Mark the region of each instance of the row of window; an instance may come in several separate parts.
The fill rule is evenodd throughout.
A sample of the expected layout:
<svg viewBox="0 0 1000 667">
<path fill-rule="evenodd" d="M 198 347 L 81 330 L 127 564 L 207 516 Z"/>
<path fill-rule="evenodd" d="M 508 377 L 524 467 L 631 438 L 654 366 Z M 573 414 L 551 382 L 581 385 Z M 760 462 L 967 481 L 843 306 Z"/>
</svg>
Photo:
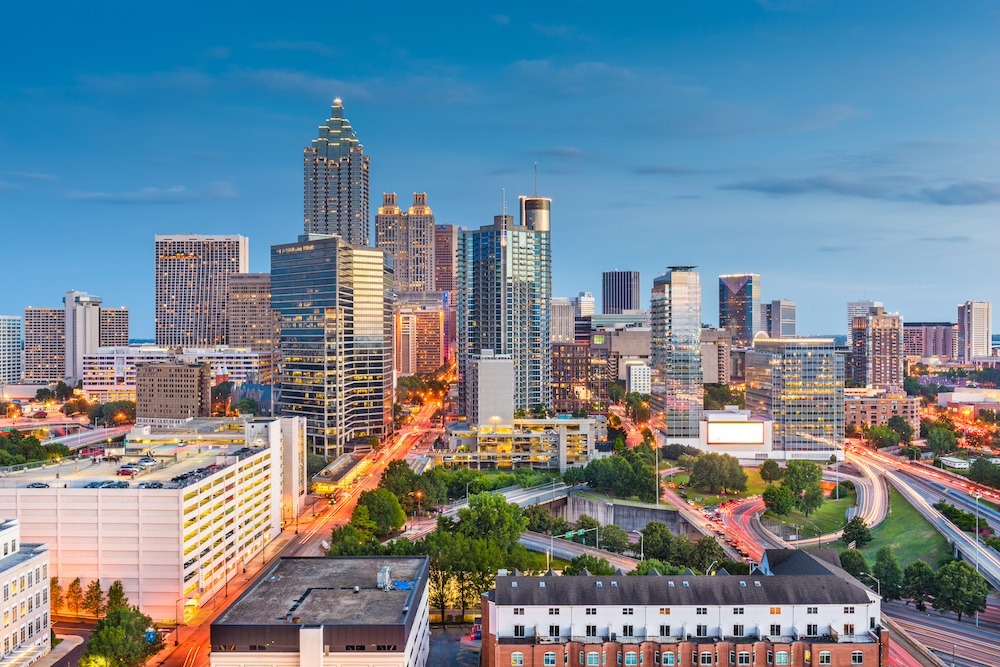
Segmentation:
<svg viewBox="0 0 1000 667">
<path fill-rule="evenodd" d="M 582 650 L 579 654 L 579 663 L 592 667 L 607 665 L 607 653 L 592 651 L 585 654 Z M 624 653 L 617 651 L 616 664 L 630 666 L 644 664 L 644 654 L 630 651 Z M 692 664 L 707 665 L 717 665 L 716 653 L 707 651 L 699 653 L 694 650 L 691 655 Z M 752 653 L 745 651 L 731 651 L 729 655 L 729 664 L 744 666 L 752 664 Z M 680 656 L 673 653 L 655 651 L 653 664 L 669 666 L 675 665 Z M 789 652 L 783 651 L 773 652 L 769 650 L 767 654 L 767 664 L 782 665 L 789 665 Z M 819 651 L 818 656 L 818 665 L 832 665 L 832 651 Z M 557 665 L 557 655 L 554 651 L 543 654 L 543 665 L 549 667 Z M 511 667 L 519 667 L 524 665 L 524 654 L 520 652 L 512 652 L 511 657 Z M 862 651 L 854 651 L 851 655 L 851 665 L 864 665 L 864 655 Z M 570 653 L 563 653 L 563 665 L 568 664 Z"/>
<path fill-rule="evenodd" d="M 620 636 L 627 637 L 635 637 L 635 626 L 631 624 L 622 624 Z M 739 637 L 746 637 L 745 624 L 733 624 L 732 636 Z M 526 637 L 526 625 L 518 624 L 513 627 L 513 637 L 522 638 Z M 562 637 L 562 628 L 558 625 L 548 625 L 548 637 Z M 585 628 L 585 637 L 598 637 L 598 626 L 594 624 L 587 624 Z M 806 624 L 806 635 L 812 637 L 819 636 L 819 624 Z M 695 636 L 700 637 L 709 637 L 707 624 L 697 624 Z M 782 636 L 782 626 L 778 624 L 770 624 L 769 629 L 769 636 Z M 658 637 L 668 637 L 672 635 L 670 625 L 660 624 Z M 855 634 L 855 624 L 846 622 L 843 626 L 843 634 L 850 636 Z M 567 633 L 572 635 L 572 629 Z"/>
<path fill-rule="evenodd" d="M 783 612 L 780 606 L 769 607 L 769 615 L 779 615 Z M 742 615 L 746 612 L 744 607 L 733 607 L 731 612 L 735 615 Z M 513 607 L 513 615 L 525 615 L 525 607 Z M 634 615 L 634 607 L 622 607 L 622 615 Z M 708 615 L 708 607 L 696 607 L 696 615 Z M 855 614 L 855 606 L 846 606 L 842 608 L 844 614 Z M 672 609 L 668 607 L 662 607 L 658 609 L 660 615 L 670 615 Z M 585 609 L 585 615 L 596 615 L 598 609 L 590 606 Z M 560 615 L 560 608 L 551 606 L 548 610 L 549 615 Z M 812 615 L 818 614 L 818 607 L 806 607 L 806 613 Z M 511 585 L 516 588 L 516 581 Z M 618 582 L 612 582 L 613 585 Z"/>
</svg>

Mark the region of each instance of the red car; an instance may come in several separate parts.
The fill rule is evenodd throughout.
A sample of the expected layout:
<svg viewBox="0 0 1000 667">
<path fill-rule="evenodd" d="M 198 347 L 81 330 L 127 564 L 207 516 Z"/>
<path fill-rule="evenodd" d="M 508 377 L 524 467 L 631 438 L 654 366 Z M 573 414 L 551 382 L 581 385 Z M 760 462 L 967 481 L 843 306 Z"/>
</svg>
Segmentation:
<svg viewBox="0 0 1000 667">
<path fill-rule="evenodd" d="M 126 467 L 122 467 L 117 470 L 116 474 L 120 476 L 131 476 L 138 472 L 138 470 L 134 468 Z"/>
</svg>

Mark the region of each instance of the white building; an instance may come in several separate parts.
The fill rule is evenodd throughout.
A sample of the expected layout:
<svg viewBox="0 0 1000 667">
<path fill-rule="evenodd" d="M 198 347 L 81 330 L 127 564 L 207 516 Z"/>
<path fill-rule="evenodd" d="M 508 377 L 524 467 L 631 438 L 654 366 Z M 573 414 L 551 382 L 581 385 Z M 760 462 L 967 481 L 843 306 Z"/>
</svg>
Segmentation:
<svg viewBox="0 0 1000 667">
<path fill-rule="evenodd" d="M 514 419 L 515 381 L 514 359 L 511 355 L 494 354 L 494 350 L 484 349 L 470 361 L 466 395 L 468 402 L 464 410 L 469 424 L 512 424 Z"/>
<path fill-rule="evenodd" d="M 22 543 L 18 519 L 9 519 L 0 523 L 0 542 L 3 556 L 0 560 L 0 581 L 3 587 L 2 609 L 3 615 L 3 628 L 0 634 L 3 649 L 0 665 L 29 665 L 50 652 L 49 554 L 44 544 Z"/>
<path fill-rule="evenodd" d="M 63 301 L 65 309 L 65 376 L 72 385 L 82 378 L 82 368 L 84 355 L 97 350 L 100 344 L 100 315 L 102 298 L 77 291 L 70 291 L 65 294 Z"/>
<path fill-rule="evenodd" d="M 0 316 L 0 385 L 15 384 L 21 382 L 22 372 L 22 351 L 23 347 L 22 330 L 22 319 L 17 316 Z M 0 401 L 4 396 L 0 391 Z"/>
<path fill-rule="evenodd" d="M 626 362 L 626 389 L 628 393 L 638 393 L 642 395 L 648 395 L 651 390 L 651 370 L 649 366 L 642 363 Z"/>
<path fill-rule="evenodd" d="M 961 361 L 968 363 L 979 357 L 986 357 L 990 355 L 992 344 L 992 308 L 990 302 L 980 301 L 968 301 L 958 306 L 958 354 Z"/>
<path fill-rule="evenodd" d="M 705 411 L 700 426 L 700 435 L 699 448 L 705 452 L 730 455 L 742 461 L 758 461 L 772 457 L 773 425 L 770 419 L 760 416 L 753 416 L 750 410 L 742 410 L 735 406 L 725 406 L 724 410 Z"/>
<path fill-rule="evenodd" d="M 307 490 L 303 419 L 297 418 L 241 420 L 200 418 L 173 429 L 137 427 L 127 436 L 125 461 L 138 461 L 141 456 L 149 456 L 156 462 L 131 478 L 116 475 L 117 463 L 65 459 L 60 463 L 0 479 L 0 514 L 18 517 L 24 539 L 49 545 L 53 575 L 66 583 L 79 576 L 85 586 L 96 578 L 105 589 L 115 580 L 122 580 L 128 598 L 156 621 L 186 620 L 248 562 L 261 557 L 264 548 L 301 509 Z M 129 488 L 107 486 L 116 482 Z"/>
<path fill-rule="evenodd" d="M 183 348 L 178 360 L 184 363 L 209 364 L 212 370 L 212 375 L 218 378 L 224 378 L 238 386 L 247 382 L 258 383 L 269 382 L 270 357 L 266 354 L 254 351 L 247 347 L 216 346 L 203 348 Z"/>
<path fill-rule="evenodd" d="M 599 419 L 588 418 L 582 419 L 554 418 L 550 419 L 516 419 L 505 424 L 484 424 L 477 427 L 469 422 L 454 422 L 446 425 L 449 447 L 447 452 L 433 452 L 435 463 L 479 469 L 531 467 L 536 469 L 565 471 L 569 467 L 582 466 L 599 457 L 596 447 L 598 442 L 607 441 L 606 421 L 603 417 Z"/>
<path fill-rule="evenodd" d="M 121 347 L 100 347 L 96 352 L 84 355 L 82 367 L 82 389 L 90 400 L 102 403 L 114 401 L 136 401 L 136 369 L 140 364 L 173 360 L 174 356 L 167 348 L 149 345 Z"/>
</svg>

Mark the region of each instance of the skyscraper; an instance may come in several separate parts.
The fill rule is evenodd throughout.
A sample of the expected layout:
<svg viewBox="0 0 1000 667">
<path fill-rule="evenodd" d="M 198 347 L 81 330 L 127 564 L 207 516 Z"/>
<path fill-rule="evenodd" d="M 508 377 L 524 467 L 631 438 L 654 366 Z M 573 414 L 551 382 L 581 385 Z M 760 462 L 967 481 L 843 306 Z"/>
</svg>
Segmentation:
<svg viewBox="0 0 1000 667">
<path fill-rule="evenodd" d="M 462 374 L 459 399 L 468 410 L 471 395 L 468 390 L 468 375 L 472 358 L 483 350 L 492 350 L 498 355 L 511 355 L 515 368 L 514 403 L 517 409 L 530 409 L 537 405 L 549 406 L 551 377 L 550 309 L 551 293 L 550 199 L 537 197 L 520 197 L 520 223 L 515 225 L 512 216 L 495 216 L 493 224 L 459 233 L 458 270 L 458 290 L 459 368 Z"/>
<path fill-rule="evenodd" d="M 319 126 L 318 136 L 304 152 L 304 233 L 336 234 L 350 244 L 369 245 L 369 159 L 352 126 L 345 116 L 342 101 L 338 98 L 333 101 L 331 115 L 324 125 Z"/>
<path fill-rule="evenodd" d="M 413 205 L 406 211 L 401 210 L 397 204 L 396 193 L 383 194 L 383 205 L 379 207 L 376 219 L 376 246 L 391 254 L 393 258 L 395 283 L 399 291 L 431 291 L 435 289 L 435 268 L 436 232 L 434 215 L 427 203 L 427 193 L 414 193 Z"/>
<path fill-rule="evenodd" d="M 100 315 L 99 347 L 114 347 L 127 346 L 129 342 L 129 310 L 123 307 L 115 308 L 109 308 L 101 307 Z"/>
<path fill-rule="evenodd" d="M 902 317 L 897 314 L 887 314 L 881 306 L 871 307 L 868 314 L 856 316 L 853 321 L 850 379 L 858 385 L 885 389 L 902 388 L 904 374 L 903 363 L 903 328 Z"/>
<path fill-rule="evenodd" d="M 651 363 L 652 375 L 651 406 L 654 416 L 660 416 L 665 424 L 667 443 L 691 441 L 699 439 L 699 424 L 703 409 L 703 375 L 700 340 L 701 330 L 701 292 L 699 276 L 692 266 L 670 266 L 667 273 L 655 279 L 651 294 Z"/>
<path fill-rule="evenodd" d="M 282 416 L 304 416 L 307 421 L 307 441 L 312 452 L 331 458 L 343 453 L 360 438 L 383 437 L 392 431 L 393 381 L 392 258 L 381 249 L 353 245 L 334 235 L 303 235 L 297 243 L 271 246 L 272 307 L 280 313 L 280 347 L 283 363 L 280 385 L 279 409 Z"/>
<path fill-rule="evenodd" d="M 760 276 L 756 274 L 735 274 L 719 276 L 719 326 L 733 333 L 734 345 L 741 347 L 748 347 L 752 344 L 754 336 L 760 329 Z"/>
<path fill-rule="evenodd" d="M 602 314 L 620 314 L 626 311 L 635 311 L 640 310 L 640 279 L 638 271 L 621 271 L 616 270 L 602 273 Z"/>
<path fill-rule="evenodd" d="M 594 296 L 591 292 L 579 292 L 578 296 L 574 298 L 575 317 L 579 318 L 586 317 L 592 317 L 596 311 L 596 302 Z"/>
<path fill-rule="evenodd" d="M 575 308 L 568 298 L 562 297 L 552 297 L 550 301 L 550 337 L 553 344 L 575 342 Z"/>
<path fill-rule="evenodd" d="M 444 291 L 449 293 L 449 303 L 456 304 L 456 257 L 458 242 L 459 227 L 451 225 L 436 225 L 435 230 L 434 273 L 434 289 L 438 291 Z"/>
<path fill-rule="evenodd" d="M 968 301 L 958 306 L 958 344 L 960 361 L 967 363 L 978 357 L 990 356 L 992 344 L 992 308 L 990 302 L 980 301 Z"/>
<path fill-rule="evenodd" d="M 872 308 L 877 307 L 884 307 L 883 302 L 871 300 L 861 300 L 847 303 L 847 341 L 849 349 L 853 349 L 853 334 L 854 318 L 858 316 L 867 316 Z"/>
<path fill-rule="evenodd" d="M 57 382 L 64 379 L 66 366 L 65 362 L 66 346 L 65 308 L 41 308 L 28 306 L 24 312 L 24 382 L 28 384 L 45 384 Z"/>
<path fill-rule="evenodd" d="M 0 384 L 16 384 L 21 382 L 22 374 L 22 318 L 17 316 L 0 316 Z M 2 391 L 0 391 L 0 400 L 4 400 Z"/>
<path fill-rule="evenodd" d="M 229 275 L 248 272 L 248 238 L 237 235 L 186 235 L 156 235 L 155 240 L 155 336 L 157 345 L 171 347 L 196 347 L 226 344 L 228 335 L 227 303 L 229 294 Z"/>
<path fill-rule="evenodd" d="M 271 306 L 271 277 L 269 273 L 238 273 L 229 275 L 229 288 L 226 308 L 228 324 L 227 336 L 228 344 L 233 347 L 247 347 L 256 352 L 270 354 L 274 353 L 278 345 L 279 329 L 278 323 L 279 315 Z"/>
<path fill-rule="evenodd" d="M 100 329 L 101 319 L 100 315 L 102 298 L 77 291 L 66 292 L 63 300 L 65 311 L 65 377 L 72 386 L 82 378 L 83 355 L 95 352 L 100 345 Z"/>
<path fill-rule="evenodd" d="M 904 322 L 903 329 L 903 351 L 904 357 L 926 358 L 931 357 L 938 357 L 944 359 L 955 359 L 958 355 L 958 325 L 950 322 Z"/>
<path fill-rule="evenodd" d="M 788 300 L 775 300 L 761 306 L 761 330 L 768 334 L 770 338 L 788 338 L 796 336 L 796 303 Z"/>
</svg>

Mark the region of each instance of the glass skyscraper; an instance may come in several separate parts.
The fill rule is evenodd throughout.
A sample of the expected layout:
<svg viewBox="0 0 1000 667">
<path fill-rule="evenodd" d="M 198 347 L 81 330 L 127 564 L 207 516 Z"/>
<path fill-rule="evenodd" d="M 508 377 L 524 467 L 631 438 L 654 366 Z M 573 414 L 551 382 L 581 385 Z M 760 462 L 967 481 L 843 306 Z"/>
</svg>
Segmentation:
<svg viewBox="0 0 1000 667">
<path fill-rule="evenodd" d="M 662 418 L 668 443 L 691 441 L 699 439 L 699 424 L 703 410 L 703 375 L 700 340 L 701 330 L 701 292 L 699 274 L 690 266 L 672 266 L 667 273 L 654 279 L 650 307 L 651 325 L 652 409 L 654 417 Z"/>
<path fill-rule="evenodd" d="M 280 314 L 280 348 L 283 361 L 278 400 L 281 416 L 304 416 L 307 420 L 307 441 L 312 452 L 331 458 L 340 454 L 364 437 L 388 435 L 392 428 L 393 382 L 392 257 L 380 249 L 348 244 L 338 237 L 323 235 L 303 235 L 297 243 L 271 246 L 271 307 Z"/>
<path fill-rule="evenodd" d="M 602 273 L 602 314 L 621 314 L 626 311 L 635 311 L 640 309 L 640 277 L 638 271 L 623 271 L 616 270 Z"/>
<path fill-rule="evenodd" d="M 551 399 L 551 368 L 550 315 L 551 292 L 550 199 L 537 197 L 520 197 L 520 224 L 515 225 L 512 216 L 495 216 L 493 224 L 459 233 L 457 260 L 458 286 L 458 360 L 461 373 L 460 400 L 467 411 L 471 397 L 466 387 L 470 361 L 483 350 L 492 349 L 495 354 L 512 356 L 515 370 L 514 408 L 529 409 L 537 405 L 549 407 Z"/>
<path fill-rule="evenodd" d="M 736 274 L 719 276 L 719 327 L 732 333 L 734 344 L 740 347 L 750 347 L 757 332 L 762 330 L 760 319 L 760 303 L 761 295 L 760 276 L 756 274 Z"/>
</svg>

